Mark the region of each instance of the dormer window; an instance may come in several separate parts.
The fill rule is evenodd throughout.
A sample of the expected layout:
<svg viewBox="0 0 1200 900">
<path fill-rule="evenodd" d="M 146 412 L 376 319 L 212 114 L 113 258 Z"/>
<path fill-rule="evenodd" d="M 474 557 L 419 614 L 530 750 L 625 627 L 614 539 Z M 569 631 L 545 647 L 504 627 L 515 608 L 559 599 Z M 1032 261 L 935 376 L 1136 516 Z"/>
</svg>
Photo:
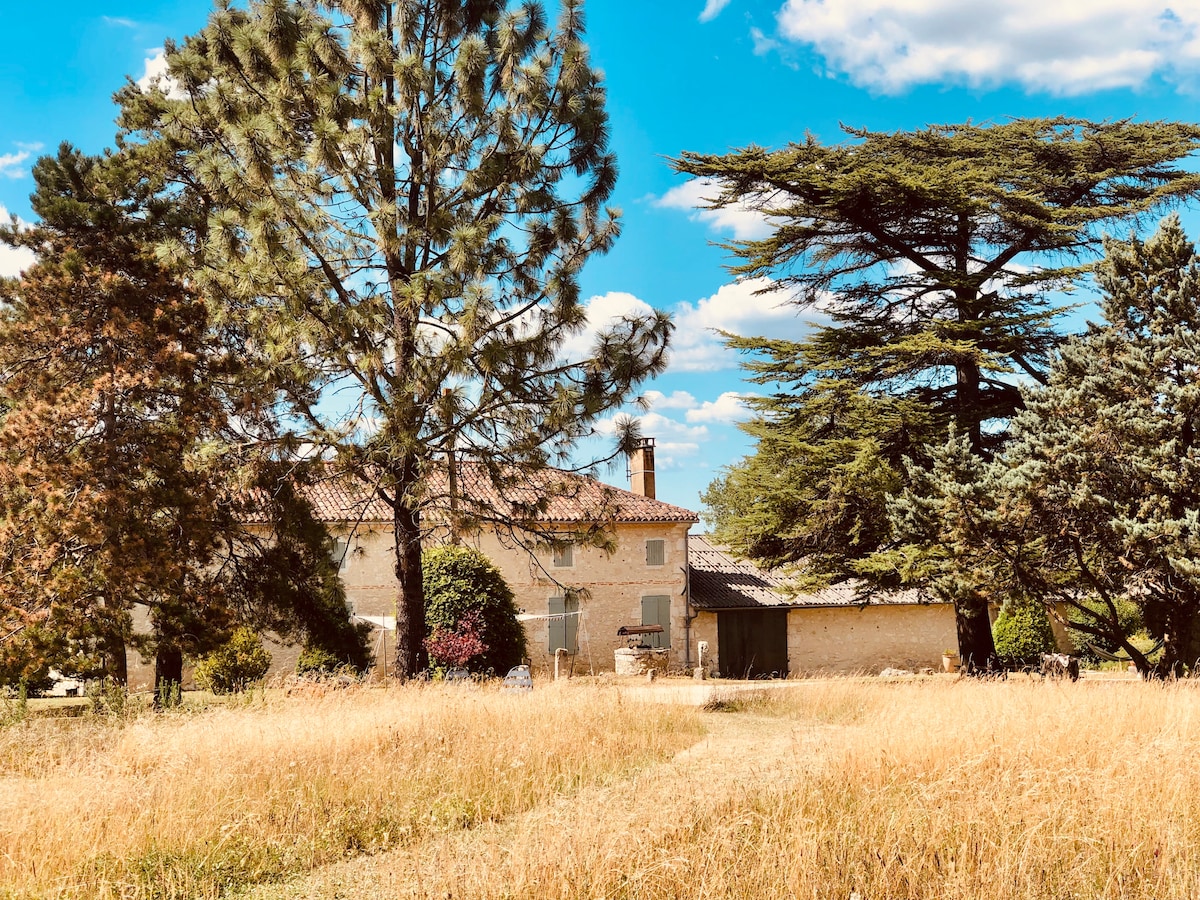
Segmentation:
<svg viewBox="0 0 1200 900">
<path fill-rule="evenodd" d="M 665 565 L 665 540 L 660 539 L 646 540 L 646 566 L 661 566 Z"/>
</svg>

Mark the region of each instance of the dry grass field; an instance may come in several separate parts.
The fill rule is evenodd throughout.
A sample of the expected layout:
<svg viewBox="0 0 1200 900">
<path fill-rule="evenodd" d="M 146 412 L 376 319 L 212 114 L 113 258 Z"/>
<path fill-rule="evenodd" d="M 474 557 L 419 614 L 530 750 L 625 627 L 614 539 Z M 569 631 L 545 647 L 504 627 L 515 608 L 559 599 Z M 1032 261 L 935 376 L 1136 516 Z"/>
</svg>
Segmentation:
<svg viewBox="0 0 1200 900">
<path fill-rule="evenodd" d="M 1075 685 L 1021 681 L 976 683 L 933 677 L 895 682 L 849 679 L 798 683 L 783 690 L 731 695 L 707 709 L 645 701 L 644 690 L 577 682 L 521 697 L 435 687 L 259 701 L 243 708 L 117 720 L 32 721 L 0 730 L 0 897 L 89 897 L 422 898 L 850 898 L 1196 898 L 1200 886 L 1200 686 L 1087 681 Z"/>
</svg>

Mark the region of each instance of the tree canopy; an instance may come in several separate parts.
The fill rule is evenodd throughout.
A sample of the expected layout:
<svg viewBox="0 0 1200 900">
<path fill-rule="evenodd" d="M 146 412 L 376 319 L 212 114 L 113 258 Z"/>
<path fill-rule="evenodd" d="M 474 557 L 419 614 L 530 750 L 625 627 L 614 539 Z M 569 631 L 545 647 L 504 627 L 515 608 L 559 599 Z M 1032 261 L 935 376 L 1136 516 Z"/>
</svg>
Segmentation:
<svg viewBox="0 0 1200 900">
<path fill-rule="evenodd" d="M 368 481 L 394 511 L 398 598 L 397 671 L 405 676 L 421 669 L 425 626 L 420 554 L 430 506 L 446 504 L 429 489 L 435 460 L 475 459 L 499 494 L 530 470 L 568 460 L 597 417 L 624 404 L 640 380 L 663 369 L 670 322 L 664 314 L 627 318 L 598 334 L 586 359 L 564 359 L 564 343 L 588 327 L 576 277 L 590 255 L 607 251 L 618 232 L 616 213 L 604 207 L 615 181 L 601 78 L 588 61 L 581 0 L 562 0 L 557 25 L 551 25 L 541 3 L 495 0 L 309 3 L 252 0 L 243 9 L 222 3 L 201 32 L 166 50 L 170 79 L 148 93 L 130 85 L 122 96 L 125 139 L 204 206 L 205 223 L 166 251 L 190 262 L 194 276 L 246 332 L 248 347 L 284 388 L 291 415 L 310 443 L 335 450 L 341 467 Z"/>
<path fill-rule="evenodd" d="M 0 241 L 33 248 L 39 260 L 19 279 L 0 282 L 0 585 L 0 677 L 24 678 L 53 664 L 63 671 L 125 679 L 127 645 L 155 659 L 156 682 L 181 682 L 184 654 L 201 655 L 223 642 L 238 622 L 271 628 L 286 638 L 304 637 L 361 666 L 366 662 L 362 636 L 350 626 L 344 596 L 329 556 L 329 538 L 299 489 L 312 467 L 278 456 L 269 390 L 243 364 L 228 332 L 214 327 L 206 301 L 180 272 L 155 257 L 160 237 L 195 226 L 189 209 L 121 154 L 91 158 L 66 145 L 35 165 L 37 226 L 0 230 Z M 152 630 L 134 633 L 133 611 L 145 612 Z"/>
<path fill-rule="evenodd" d="M 41 223 L 28 230 L 9 228 L 1 239 L 34 248 L 40 257 L 21 279 L 0 283 L 0 410 L 0 632 L 14 631 L 11 653 L 31 639 L 55 637 L 62 668 L 101 669 L 123 681 L 132 606 L 145 606 L 155 627 L 150 654 L 178 656 L 182 635 L 219 635 L 232 618 L 226 584 L 211 568 L 232 525 L 232 510 L 222 500 L 223 484 L 202 461 L 204 444 L 220 434 L 226 413 L 219 385 L 225 380 L 227 355 L 211 337 L 205 302 L 153 258 L 148 232 L 166 226 L 137 183 L 117 162 L 88 157 L 64 145 L 57 156 L 40 159 L 34 173 L 38 188 L 32 201 Z"/>
<path fill-rule="evenodd" d="M 903 581 L 904 573 L 866 560 L 895 541 L 886 506 L 914 473 L 932 465 L 927 447 L 942 445 L 952 424 L 981 459 L 990 459 L 1008 438 L 1008 423 L 1022 408 L 1021 384 L 1042 381 L 1060 336 L 1063 294 L 1087 273 L 1106 227 L 1140 219 L 1200 190 L 1200 177 L 1178 163 L 1200 146 L 1200 128 L 1176 123 L 1092 122 L 1058 118 L 985 125 L 936 126 L 914 132 L 880 133 L 850 129 L 847 143 L 826 146 L 812 137 L 775 152 L 753 146 L 723 155 L 685 153 L 673 163 L 678 171 L 708 180 L 714 208 L 738 203 L 762 211 L 774 228 L 769 238 L 730 242 L 739 276 L 770 276 L 775 290 L 802 309 L 818 309 L 832 320 L 801 342 L 730 335 L 729 344 L 753 357 L 746 365 L 753 381 L 776 388 L 771 396 L 751 401 L 758 415 L 746 428 L 758 441 L 755 453 L 727 470 L 705 496 L 721 538 L 739 551 L 774 564 L 803 561 L 812 575 L 829 580 L 864 574 L 885 587 Z M 992 658 L 994 650 L 979 584 L 940 577 L 928 588 L 951 592 L 959 613 L 959 649 L 968 667 Z"/>
<path fill-rule="evenodd" d="M 1073 627 L 1089 638 L 1117 643 L 1146 674 L 1177 675 L 1194 670 L 1200 660 L 1200 358 L 1200 260 L 1176 217 L 1169 217 L 1150 240 L 1110 241 L 1096 277 L 1105 294 L 1103 323 L 1064 345 L 1044 387 L 1027 392 L 1027 408 L 1015 419 L 1013 441 L 989 471 L 985 491 L 993 498 L 986 545 L 1019 591 L 1069 612 Z M 1164 640 L 1162 659 L 1153 665 L 1125 634 L 1121 605 L 1134 602 L 1150 635 Z"/>
</svg>

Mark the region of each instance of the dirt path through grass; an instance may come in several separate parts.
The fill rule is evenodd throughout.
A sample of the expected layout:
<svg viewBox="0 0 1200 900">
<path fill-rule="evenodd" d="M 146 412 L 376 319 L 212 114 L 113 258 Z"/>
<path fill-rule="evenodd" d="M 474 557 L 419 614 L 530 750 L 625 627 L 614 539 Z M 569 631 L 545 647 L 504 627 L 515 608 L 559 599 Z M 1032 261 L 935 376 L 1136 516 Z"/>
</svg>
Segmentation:
<svg viewBox="0 0 1200 900">
<path fill-rule="evenodd" d="M 652 892 L 657 882 L 687 877 L 665 849 L 694 823 L 697 809 L 723 805 L 750 791 L 753 786 L 779 780 L 796 767 L 806 765 L 805 747 L 817 740 L 822 729 L 800 724 L 792 717 L 765 716 L 749 712 L 713 712 L 706 715 L 707 736 L 669 760 L 622 781 L 592 787 L 510 820 L 440 836 L 412 847 L 345 861 L 282 884 L 260 886 L 244 896 L 258 900 L 369 900 L 376 898 L 489 898 L 532 896 L 590 897 L 586 873 L 615 869 L 628 873 L 630 896 Z"/>
</svg>

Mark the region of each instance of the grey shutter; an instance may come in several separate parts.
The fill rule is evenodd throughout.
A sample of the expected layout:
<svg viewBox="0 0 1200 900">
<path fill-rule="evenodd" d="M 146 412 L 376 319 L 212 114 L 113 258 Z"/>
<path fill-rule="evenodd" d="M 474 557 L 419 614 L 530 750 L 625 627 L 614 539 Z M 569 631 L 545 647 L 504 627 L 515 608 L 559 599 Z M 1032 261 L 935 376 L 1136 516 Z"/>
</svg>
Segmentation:
<svg viewBox="0 0 1200 900">
<path fill-rule="evenodd" d="M 665 565 L 665 540 L 657 539 L 646 541 L 646 564 L 649 566 L 660 566 Z"/>
<path fill-rule="evenodd" d="M 548 650 L 552 654 L 558 649 L 566 646 L 565 619 L 550 619 L 549 624 L 549 637 Z M 552 597 L 549 601 L 549 615 L 555 615 L 562 614 L 565 610 L 565 597 Z"/>
<path fill-rule="evenodd" d="M 658 624 L 662 626 L 663 632 L 659 634 L 653 634 L 643 635 L 644 643 L 653 648 L 667 648 L 671 647 L 670 634 L 670 610 L 671 598 L 668 594 L 642 597 L 642 625 Z"/>
<path fill-rule="evenodd" d="M 569 615 L 559 619 L 550 619 L 549 624 L 549 633 L 548 650 L 552 655 L 558 648 L 565 648 L 572 653 L 577 652 L 578 615 Z M 549 615 L 558 615 L 578 611 L 578 600 L 573 598 L 569 600 L 563 597 L 554 597 L 549 600 Z"/>
<path fill-rule="evenodd" d="M 564 621 L 565 645 L 569 652 L 573 654 L 578 651 L 578 633 L 579 615 L 571 615 L 566 617 Z M 569 598 L 564 604 L 564 612 L 578 612 L 579 606 L 577 598 Z"/>
</svg>

